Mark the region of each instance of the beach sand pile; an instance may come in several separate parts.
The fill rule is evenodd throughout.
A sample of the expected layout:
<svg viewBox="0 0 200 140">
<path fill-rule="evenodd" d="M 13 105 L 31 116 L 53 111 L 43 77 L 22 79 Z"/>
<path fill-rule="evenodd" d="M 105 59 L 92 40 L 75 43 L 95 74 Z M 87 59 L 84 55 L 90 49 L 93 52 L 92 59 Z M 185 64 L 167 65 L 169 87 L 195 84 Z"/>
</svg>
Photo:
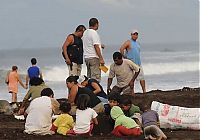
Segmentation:
<svg viewBox="0 0 200 140">
<path fill-rule="evenodd" d="M 110 134 L 111 128 L 108 123 L 107 120 L 106 116 L 102 114 L 98 116 L 99 123 L 101 124 L 100 126 L 95 128 L 93 132 L 93 136 L 92 137 L 86 136 L 76 136 L 72 137 L 66 136 L 62 136 L 57 134 L 50 136 L 44 136 L 28 135 L 23 133 L 25 121 L 20 120 L 16 120 L 11 114 L 11 116 L 2 114 L 0 114 L 0 139 L 3 140 L 3 139 L 14 140 L 18 139 L 23 140 L 51 140 L 72 139 L 76 139 L 74 140 L 83 139 L 97 139 L 95 140 L 103 139 L 107 140 L 108 139 L 124 139 L 141 140 L 145 139 L 143 135 L 139 137 L 122 137 L 118 138 Z M 193 88 L 185 87 L 182 89 L 168 91 L 164 91 L 158 90 L 151 91 L 146 94 L 137 94 L 133 97 L 134 104 L 141 106 L 144 102 L 152 103 L 150 102 L 155 101 L 175 106 L 179 106 L 193 108 L 200 108 L 200 88 Z M 163 129 L 164 132 L 167 136 L 169 140 L 199 140 L 200 138 L 200 131 L 188 130 L 177 130 Z"/>
</svg>

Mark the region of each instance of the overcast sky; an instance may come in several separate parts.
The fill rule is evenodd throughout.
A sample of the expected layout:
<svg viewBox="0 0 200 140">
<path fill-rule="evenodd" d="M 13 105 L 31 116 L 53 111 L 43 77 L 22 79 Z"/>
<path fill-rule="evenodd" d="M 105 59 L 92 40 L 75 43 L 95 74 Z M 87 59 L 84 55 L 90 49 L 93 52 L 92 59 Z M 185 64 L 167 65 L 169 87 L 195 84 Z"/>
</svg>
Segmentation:
<svg viewBox="0 0 200 140">
<path fill-rule="evenodd" d="M 45 47 L 61 47 L 67 35 L 75 30 L 75 29 L 79 24 L 83 24 L 88 28 L 88 20 L 92 17 L 98 18 L 100 23 L 100 27 L 98 31 L 100 35 L 102 43 L 106 45 L 121 45 L 125 40 L 129 39 L 131 30 L 135 29 L 139 30 L 139 41 L 143 43 L 159 43 L 182 42 L 197 42 L 199 38 L 199 0 L 72 0 L 74 1 L 68 0 L 0 0 L 0 49 L 9 48 L 22 48 Z"/>
</svg>

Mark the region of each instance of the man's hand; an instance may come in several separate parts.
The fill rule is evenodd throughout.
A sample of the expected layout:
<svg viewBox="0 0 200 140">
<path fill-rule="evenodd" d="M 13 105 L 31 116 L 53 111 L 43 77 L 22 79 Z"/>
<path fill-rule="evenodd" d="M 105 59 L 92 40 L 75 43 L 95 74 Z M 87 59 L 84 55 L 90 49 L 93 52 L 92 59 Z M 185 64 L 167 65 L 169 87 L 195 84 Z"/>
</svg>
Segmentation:
<svg viewBox="0 0 200 140">
<path fill-rule="evenodd" d="M 20 108 L 18 112 L 18 115 L 24 115 L 25 110 L 24 106 L 23 108 Z"/>
<path fill-rule="evenodd" d="M 70 59 L 65 59 L 66 64 L 70 65 L 71 63 Z"/>
<path fill-rule="evenodd" d="M 100 60 L 100 64 L 103 65 L 105 64 L 104 59 L 102 57 Z"/>
<path fill-rule="evenodd" d="M 107 91 L 108 96 L 111 91 L 111 88 L 109 87 L 108 86 Z"/>
</svg>

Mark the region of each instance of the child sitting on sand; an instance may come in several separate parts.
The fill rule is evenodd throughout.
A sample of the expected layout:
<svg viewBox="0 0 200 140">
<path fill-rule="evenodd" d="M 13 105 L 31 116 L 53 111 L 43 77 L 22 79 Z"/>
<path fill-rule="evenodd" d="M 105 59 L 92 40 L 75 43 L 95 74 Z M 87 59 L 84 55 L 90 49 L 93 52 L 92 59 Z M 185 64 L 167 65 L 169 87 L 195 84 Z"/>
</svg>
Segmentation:
<svg viewBox="0 0 200 140">
<path fill-rule="evenodd" d="M 121 105 L 119 105 L 123 111 L 126 116 L 131 118 L 135 120 L 135 121 L 140 127 L 142 126 L 141 121 L 141 111 L 139 107 L 133 104 L 132 103 L 130 96 L 125 95 L 121 95 L 120 99 L 120 103 L 119 104 Z"/>
<path fill-rule="evenodd" d="M 142 131 L 138 124 L 132 119 L 124 115 L 123 111 L 122 110 L 119 106 L 114 106 L 113 108 L 112 106 L 111 113 L 111 117 L 115 120 L 115 124 L 114 129 L 112 132 L 115 136 L 128 136 L 132 135 L 134 136 L 138 136 L 142 134 Z"/>
<path fill-rule="evenodd" d="M 92 132 L 94 124 L 98 125 L 97 117 L 98 115 L 93 109 L 88 106 L 90 106 L 89 104 L 90 100 L 90 96 L 86 94 L 80 94 L 78 98 L 77 105 L 76 116 L 76 120 L 74 128 L 69 131 L 68 130 L 68 135 L 85 134 L 89 134 L 87 135 L 92 136 Z"/>
<path fill-rule="evenodd" d="M 60 114 L 53 123 L 51 128 L 51 132 L 52 131 L 55 133 L 56 132 L 63 135 L 67 135 L 67 132 L 71 129 L 73 128 L 74 124 L 74 122 L 73 117 L 68 114 L 71 109 L 71 104 L 66 102 L 62 102 L 64 103 L 60 104 L 60 108 L 59 106 L 61 112 L 61 116 Z"/>
<path fill-rule="evenodd" d="M 110 123 L 112 130 L 114 127 L 114 125 L 115 121 L 111 118 L 110 113 L 113 106 L 118 106 L 119 104 L 120 96 L 117 94 L 112 94 L 108 96 L 108 104 L 106 104 L 104 105 L 105 111 L 106 116 L 107 114 L 109 125 Z"/>
<path fill-rule="evenodd" d="M 153 110 L 151 110 L 149 106 L 147 104 L 143 104 L 145 105 L 141 108 L 144 113 L 142 115 L 142 122 L 144 130 L 145 139 L 156 140 L 166 140 L 167 138 L 166 136 L 159 127 L 159 117 L 157 112 Z"/>
<path fill-rule="evenodd" d="M 106 115 L 110 115 L 111 108 L 114 106 L 118 106 L 119 105 L 120 97 L 120 96 L 116 94 L 111 94 L 113 95 L 109 95 L 108 98 L 108 104 L 105 104 L 104 106 L 105 110 L 104 111 Z"/>
</svg>

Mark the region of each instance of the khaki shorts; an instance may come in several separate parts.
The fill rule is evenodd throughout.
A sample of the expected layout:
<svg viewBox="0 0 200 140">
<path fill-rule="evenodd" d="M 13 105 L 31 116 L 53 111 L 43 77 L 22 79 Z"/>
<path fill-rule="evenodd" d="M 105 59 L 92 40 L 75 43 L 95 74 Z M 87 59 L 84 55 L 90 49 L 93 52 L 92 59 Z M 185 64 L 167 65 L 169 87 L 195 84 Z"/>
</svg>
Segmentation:
<svg viewBox="0 0 200 140">
<path fill-rule="evenodd" d="M 77 64 L 73 62 L 72 61 L 72 65 L 73 66 L 69 65 L 68 64 L 69 76 L 80 76 L 81 75 L 82 65 L 83 64 Z"/>
<path fill-rule="evenodd" d="M 140 67 L 140 72 L 137 78 L 135 79 L 139 81 L 142 80 L 146 80 L 144 78 L 144 74 L 142 66 L 138 66 Z"/>
<path fill-rule="evenodd" d="M 101 71 L 99 67 L 100 67 L 100 63 L 99 58 L 98 58 L 92 57 L 94 58 L 85 58 L 85 62 L 87 67 L 87 77 L 90 78 L 96 79 L 98 81 L 102 80 L 101 79 Z"/>
</svg>

